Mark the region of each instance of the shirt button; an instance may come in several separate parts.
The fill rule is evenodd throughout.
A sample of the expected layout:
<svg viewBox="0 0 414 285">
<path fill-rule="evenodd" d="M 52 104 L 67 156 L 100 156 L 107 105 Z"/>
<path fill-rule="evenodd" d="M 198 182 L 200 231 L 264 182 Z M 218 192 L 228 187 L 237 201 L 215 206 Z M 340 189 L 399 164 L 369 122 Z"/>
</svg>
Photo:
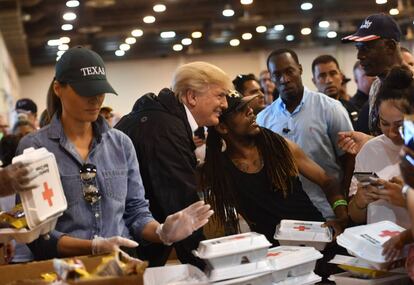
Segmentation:
<svg viewBox="0 0 414 285">
<path fill-rule="evenodd" d="M 95 217 L 98 218 L 100 216 L 99 213 L 95 213 Z"/>
<path fill-rule="evenodd" d="M 94 239 L 99 237 L 98 236 L 98 235 L 94 235 Z"/>
</svg>

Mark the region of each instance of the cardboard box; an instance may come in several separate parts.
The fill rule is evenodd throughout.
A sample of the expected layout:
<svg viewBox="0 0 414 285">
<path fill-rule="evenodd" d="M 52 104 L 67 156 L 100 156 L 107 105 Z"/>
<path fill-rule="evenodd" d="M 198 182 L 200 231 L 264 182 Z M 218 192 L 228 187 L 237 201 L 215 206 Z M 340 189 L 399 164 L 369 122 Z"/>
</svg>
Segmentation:
<svg viewBox="0 0 414 285">
<path fill-rule="evenodd" d="M 41 281 L 40 276 L 43 273 L 54 272 L 53 264 L 53 260 L 47 260 L 45 261 L 33 262 L 24 264 L 8 265 L 0 266 L 0 285 L 5 285 L 10 283 L 22 285 L 26 285 L 49 284 Z M 143 279 L 142 275 L 133 275 L 135 276 L 112 277 L 106 277 L 97 279 L 79 280 L 81 281 L 68 282 L 69 284 L 84 285 L 143 285 Z M 79 259 L 85 264 L 86 269 L 90 272 L 94 270 L 101 262 L 102 258 L 106 255 L 101 255 L 99 256 L 88 256 L 76 257 Z M 23 281 L 21 282 L 13 282 L 15 281 Z"/>
</svg>

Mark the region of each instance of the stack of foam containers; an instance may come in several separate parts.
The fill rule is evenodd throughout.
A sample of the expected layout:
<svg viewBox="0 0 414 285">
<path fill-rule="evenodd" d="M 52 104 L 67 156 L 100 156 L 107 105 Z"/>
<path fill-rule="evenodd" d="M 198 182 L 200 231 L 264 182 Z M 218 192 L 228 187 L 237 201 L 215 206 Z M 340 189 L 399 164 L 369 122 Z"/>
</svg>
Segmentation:
<svg viewBox="0 0 414 285">
<path fill-rule="evenodd" d="M 253 285 L 272 284 L 267 282 L 271 279 L 271 268 L 266 258 L 270 244 L 264 235 L 252 232 L 251 232 L 202 241 L 199 245 L 198 249 L 194 251 L 194 255 L 204 260 L 207 265 L 206 273 L 211 283 L 220 282 L 216 284 L 249 284 Z"/>
<path fill-rule="evenodd" d="M 267 257 L 269 263 L 272 268 L 272 282 L 276 285 L 303 285 L 314 284 L 322 280 L 321 278 L 313 272 L 315 268 L 317 260 L 323 257 L 321 253 L 312 247 L 284 246 L 274 247 L 269 250 Z"/>
<path fill-rule="evenodd" d="M 313 273 L 317 260 L 322 258 L 322 254 L 312 247 L 285 246 L 281 246 L 269 249 L 270 244 L 264 236 L 257 233 L 252 232 L 248 233 L 240 234 L 200 242 L 198 249 L 194 251 L 194 255 L 204 260 L 207 265 L 206 274 L 213 285 L 267 285 L 271 284 L 280 285 L 305 285 L 314 284 L 320 281 L 320 277 Z"/>
<path fill-rule="evenodd" d="M 33 171 L 37 173 L 37 177 L 31 182 L 37 186 L 35 189 L 19 193 L 21 198 L 24 211 L 28 226 L 28 228 L 19 229 L 7 228 L 0 229 L 0 243 L 5 243 L 13 239 L 21 243 L 29 243 L 35 240 L 41 235 L 45 235 L 54 229 L 57 222 L 58 217 L 62 215 L 67 208 L 67 202 L 64 194 L 56 161 L 55 156 L 44 148 L 35 149 L 29 148 L 24 150 L 23 154 L 13 158 L 13 163 L 20 162 L 28 163 Z"/>
</svg>

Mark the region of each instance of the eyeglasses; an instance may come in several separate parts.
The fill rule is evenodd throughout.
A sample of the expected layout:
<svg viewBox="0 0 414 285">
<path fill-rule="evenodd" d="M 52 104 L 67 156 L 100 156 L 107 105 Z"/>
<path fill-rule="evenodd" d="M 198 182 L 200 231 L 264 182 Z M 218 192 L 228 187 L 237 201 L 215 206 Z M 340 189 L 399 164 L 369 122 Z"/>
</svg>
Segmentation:
<svg viewBox="0 0 414 285">
<path fill-rule="evenodd" d="M 97 170 L 95 165 L 91 164 L 84 164 L 80 169 L 80 176 L 82 183 L 83 193 L 85 201 L 86 201 L 91 205 L 95 204 L 95 203 L 101 199 L 101 195 L 97 187 L 96 180 L 96 176 Z"/>
</svg>

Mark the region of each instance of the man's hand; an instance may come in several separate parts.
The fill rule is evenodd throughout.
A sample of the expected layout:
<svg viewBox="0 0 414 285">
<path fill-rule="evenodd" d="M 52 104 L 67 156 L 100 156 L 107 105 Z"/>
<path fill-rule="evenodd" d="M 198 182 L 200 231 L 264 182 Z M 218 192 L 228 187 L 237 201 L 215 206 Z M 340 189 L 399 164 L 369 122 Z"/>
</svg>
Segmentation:
<svg viewBox="0 0 414 285">
<path fill-rule="evenodd" d="M 334 220 L 330 220 L 325 222 L 322 226 L 325 227 L 332 227 L 334 231 L 334 234 L 333 239 L 335 240 L 337 236 L 341 234 L 348 226 L 349 222 L 349 218 L 348 217 L 344 217 L 342 218 L 338 218 Z"/>
<path fill-rule="evenodd" d="M 31 182 L 38 176 L 38 172 L 30 168 L 28 164 L 19 162 L 8 166 L 4 168 L 0 168 L 0 196 L 6 196 L 14 194 L 19 192 L 31 190 L 38 186 Z"/>
<path fill-rule="evenodd" d="M 170 244 L 185 239 L 195 231 L 200 228 L 204 226 L 208 222 L 209 218 L 214 212 L 210 209 L 210 205 L 206 205 L 202 200 L 191 205 L 183 210 L 176 213 L 168 216 L 163 224 L 158 227 L 157 232 L 161 240 L 165 244 Z"/>
<path fill-rule="evenodd" d="M 402 236 L 403 232 L 399 234 L 390 238 L 383 246 L 383 250 L 382 255 L 385 256 L 385 257 L 387 261 L 391 261 L 396 259 L 400 256 L 405 244 L 403 239 Z"/>
<path fill-rule="evenodd" d="M 371 136 L 361 132 L 353 131 L 347 131 L 345 132 L 339 132 L 338 135 L 338 144 L 339 148 L 348 153 L 355 155 L 357 154 L 365 143 L 373 137 Z"/>
<path fill-rule="evenodd" d="M 405 266 L 408 274 L 411 280 L 414 281 L 414 245 L 411 245 L 409 249 L 408 255 L 406 259 L 406 262 Z"/>
<path fill-rule="evenodd" d="M 13 241 L 9 241 L 8 243 L 4 244 L 0 244 L 0 251 L 1 261 L 0 265 L 4 264 L 2 263 L 3 261 L 5 265 L 11 262 L 14 256 L 15 250 L 15 246 Z"/>
<path fill-rule="evenodd" d="M 203 145 L 204 143 L 205 145 L 205 140 L 202 140 L 204 139 L 197 137 L 199 136 L 193 136 L 193 140 L 196 147 L 199 147 Z"/>
</svg>

